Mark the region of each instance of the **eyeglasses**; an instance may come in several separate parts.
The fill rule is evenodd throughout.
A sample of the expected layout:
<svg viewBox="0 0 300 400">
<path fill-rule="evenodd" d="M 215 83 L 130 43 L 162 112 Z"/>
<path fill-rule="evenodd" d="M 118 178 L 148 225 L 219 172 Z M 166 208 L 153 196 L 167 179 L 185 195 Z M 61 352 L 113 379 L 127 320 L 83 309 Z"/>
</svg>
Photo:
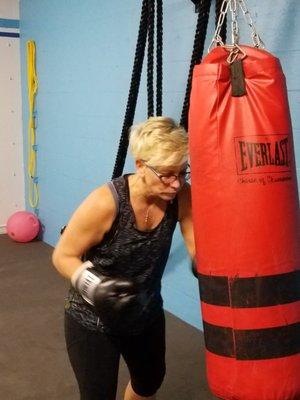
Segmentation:
<svg viewBox="0 0 300 400">
<path fill-rule="evenodd" d="M 189 180 L 190 178 L 190 174 L 189 165 L 187 165 L 187 168 L 183 171 L 176 175 L 177 174 L 162 174 L 157 171 L 157 170 L 143 162 L 145 166 L 149 168 L 161 181 L 162 183 L 166 184 L 170 184 L 178 180 L 181 182 L 184 182 Z"/>
</svg>

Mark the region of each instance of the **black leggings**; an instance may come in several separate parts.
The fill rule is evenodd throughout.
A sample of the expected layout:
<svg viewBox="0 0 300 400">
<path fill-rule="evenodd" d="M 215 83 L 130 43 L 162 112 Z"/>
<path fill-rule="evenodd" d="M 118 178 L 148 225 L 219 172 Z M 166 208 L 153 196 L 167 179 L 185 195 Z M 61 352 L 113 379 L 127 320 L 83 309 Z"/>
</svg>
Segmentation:
<svg viewBox="0 0 300 400">
<path fill-rule="evenodd" d="M 79 386 L 81 400 L 115 400 L 117 388 L 120 355 L 122 355 L 128 367 L 130 373 L 132 389 L 139 395 L 147 397 L 154 395 L 161 385 L 163 381 L 165 373 L 165 320 L 163 311 L 151 325 L 138 335 L 122 336 L 114 336 L 89 330 L 80 324 L 73 318 L 69 314 L 65 313 L 65 336 L 69 358 Z"/>
</svg>

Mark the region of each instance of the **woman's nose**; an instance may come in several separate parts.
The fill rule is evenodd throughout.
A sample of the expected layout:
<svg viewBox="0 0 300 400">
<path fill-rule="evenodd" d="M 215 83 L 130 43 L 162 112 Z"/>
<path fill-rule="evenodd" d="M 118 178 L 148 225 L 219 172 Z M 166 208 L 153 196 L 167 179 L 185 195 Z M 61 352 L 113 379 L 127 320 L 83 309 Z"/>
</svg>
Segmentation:
<svg viewBox="0 0 300 400">
<path fill-rule="evenodd" d="M 171 187 L 175 189 L 177 189 L 181 186 L 181 182 L 179 178 L 178 178 L 173 182 L 171 183 Z"/>
</svg>

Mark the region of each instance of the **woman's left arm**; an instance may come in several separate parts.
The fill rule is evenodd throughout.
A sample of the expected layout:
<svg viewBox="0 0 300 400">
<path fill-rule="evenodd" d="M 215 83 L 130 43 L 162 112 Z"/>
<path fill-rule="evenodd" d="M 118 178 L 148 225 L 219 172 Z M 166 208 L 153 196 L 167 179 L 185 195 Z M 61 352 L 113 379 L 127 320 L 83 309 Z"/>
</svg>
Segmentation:
<svg viewBox="0 0 300 400">
<path fill-rule="evenodd" d="M 183 238 L 187 249 L 193 261 L 195 258 L 195 245 L 193 225 L 192 218 L 191 195 L 191 187 L 187 182 L 178 193 L 178 218 Z"/>
</svg>

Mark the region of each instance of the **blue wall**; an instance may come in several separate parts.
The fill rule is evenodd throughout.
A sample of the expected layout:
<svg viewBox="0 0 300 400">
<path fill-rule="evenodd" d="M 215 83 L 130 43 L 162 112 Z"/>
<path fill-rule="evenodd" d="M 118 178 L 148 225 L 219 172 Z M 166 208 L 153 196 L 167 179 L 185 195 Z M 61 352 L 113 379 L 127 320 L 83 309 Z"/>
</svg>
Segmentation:
<svg viewBox="0 0 300 400">
<path fill-rule="evenodd" d="M 20 18 L 24 133 L 27 129 L 26 54 L 26 41 L 32 39 L 37 43 L 37 71 L 39 79 L 39 90 L 37 100 L 38 171 L 40 191 L 39 215 L 44 227 L 44 241 L 52 245 L 56 243 L 60 226 L 67 222 L 74 209 L 92 189 L 110 179 L 113 167 L 127 99 L 140 14 L 141 1 L 135 0 L 128 1 L 118 0 L 105 1 L 93 0 L 20 0 Z M 268 49 L 280 57 L 286 74 L 294 126 L 296 153 L 300 167 L 300 118 L 296 115 L 300 99 L 299 82 L 300 45 L 298 40 L 300 29 L 297 23 L 300 19 L 299 0 L 284 1 L 280 0 L 249 0 L 254 19 Z M 189 0 L 164 0 L 164 100 L 163 113 L 178 120 L 180 116 L 193 42 L 196 20 L 193 3 Z M 178 231 L 174 239 L 171 253 L 163 283 L 163 294 L 165 301 L 165 308 L 192 325 L 201 328 L 197 282 L 189 273 L 189 260 Z M 135 122 L 146 119 L 146 107 L 145 78 L 143 74 Z M 213 18 L 211 18 L 206 49 L 213 33 Z M 128 157 L 125 172 L 133 169 L 133 162 Z M 249 44 L 247 29 L 243 26 L 242 35 Z"/>
</svg>

